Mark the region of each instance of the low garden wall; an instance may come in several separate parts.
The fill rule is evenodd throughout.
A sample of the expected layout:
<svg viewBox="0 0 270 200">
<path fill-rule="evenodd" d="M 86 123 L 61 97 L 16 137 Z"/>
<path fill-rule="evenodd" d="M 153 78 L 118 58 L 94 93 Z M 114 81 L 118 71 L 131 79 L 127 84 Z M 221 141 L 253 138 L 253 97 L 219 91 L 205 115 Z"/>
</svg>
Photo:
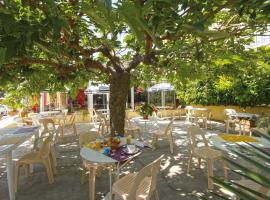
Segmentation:
<svg viewBox="0 0 270 200">
<path fill-rule="evenodd" d="M 238 112 L 243 112 L 250 113 L 254 114 L 261 115 L 264 113 L 266 114 L 270 114 L 270 106 L 264 106 L 248 107 L 244 108 L 237 106 L 221 106 L 223 105 L 217 106 L 211 106 L 195 105 L 191 105 L 194 107 L 203 107 L 207 108 L 211 111 L 212 115 L 212 120 L 220 121 L 224 121 L 225 116 L 224 115 L 224 109 L 234 109 Z M 161 117 L 171 117 L 173 114 L 174 112 L 178 117 L 179 115 L 184 116 L 185 114 L 185 110 L 183 109 L 178 110 L 174 109 L 170 109 L 172 110 L 159 110 L 158 114 L 160 118 Z M 127 110 L 128 118 L 139 116 L 139 114 L 138 113 L 131 110 Z"/>
<path fill-rule="evenodd" d="M 191 105 L 194 107 L 205 107 L 211 110 L 212 115 L 212 119 L 215 120 L 220 121 L 224 121 L 224 109 L 233 109 L 237 111 L 238 112 L 243 112 L 255 114 L 262 115 L 263 113 L 268 114 L 270 114 L 270 106 L 264 106 L 248 107 L 244 108 L 237 106 L 221 106 L 223 105 L 217 106 L 209 106 L 195 105 Z"/>
</svg>

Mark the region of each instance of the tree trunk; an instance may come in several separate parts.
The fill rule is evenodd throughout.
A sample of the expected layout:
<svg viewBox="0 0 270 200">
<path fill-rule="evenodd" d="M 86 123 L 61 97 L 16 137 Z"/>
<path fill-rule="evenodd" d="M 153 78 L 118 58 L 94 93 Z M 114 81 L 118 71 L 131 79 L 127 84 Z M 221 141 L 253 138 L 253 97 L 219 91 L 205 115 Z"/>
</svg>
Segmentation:
<svg viewBox="0 0 270 200">
<path fill-rule="evenodd" d="M 114 136 L 115 132 L 122 134 L 124 134 L 125 116 L 126 105 L 127 97 L 130 85 L 130 75 L 129 73 L 124 71 L 125 72 L 119 72 L 112 74 L 111 73 L 110 80 L 110 102 L 109 100 L 110 115 L 111 135 Z"/>
</svg>

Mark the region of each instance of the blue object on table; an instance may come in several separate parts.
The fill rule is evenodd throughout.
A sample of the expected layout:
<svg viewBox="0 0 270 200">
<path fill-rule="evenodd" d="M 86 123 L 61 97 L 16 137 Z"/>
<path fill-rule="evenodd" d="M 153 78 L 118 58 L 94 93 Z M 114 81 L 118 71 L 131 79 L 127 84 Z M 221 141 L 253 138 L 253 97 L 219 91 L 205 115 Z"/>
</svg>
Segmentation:
<svg viewBox="0 0 270 200">
<path fill-rule="evenodd" d="M 110 147 L 105 147 L 104 150 L 103 154 L 105 155 L 109 155 L 110 153 L 110 149 L 111 151 Z"/>
</svg>

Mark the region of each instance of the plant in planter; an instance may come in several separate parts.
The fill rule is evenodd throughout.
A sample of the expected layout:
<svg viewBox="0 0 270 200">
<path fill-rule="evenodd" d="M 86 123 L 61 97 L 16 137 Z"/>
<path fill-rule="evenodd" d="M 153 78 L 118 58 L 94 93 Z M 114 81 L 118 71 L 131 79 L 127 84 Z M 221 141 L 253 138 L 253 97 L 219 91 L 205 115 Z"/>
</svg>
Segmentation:
<svg viewBox="0 0 270 200">
<path fill-rule="evenodd" d="M 149 114 L 150 116 L 154 113 L 152 112 L 157 112 L 157 110 L 155 106 L 153 104 L 143 103 L 140 107 L 139 105 L 138 111 L 141 116 L 143 116 L 144 119 L 148 119 Z"/>
</svg>

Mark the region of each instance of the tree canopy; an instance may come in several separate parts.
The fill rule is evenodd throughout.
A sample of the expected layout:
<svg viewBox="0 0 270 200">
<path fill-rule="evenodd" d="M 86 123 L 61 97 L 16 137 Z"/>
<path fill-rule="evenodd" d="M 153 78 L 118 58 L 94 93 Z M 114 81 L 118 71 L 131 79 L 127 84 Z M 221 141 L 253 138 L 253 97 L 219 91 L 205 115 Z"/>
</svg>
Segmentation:
<svg viewBox="0 0 270 200">
<path fill-rule="evenodd" d="M 37 92 L 42 88 L 49 88 L 58 89 L 66 84 L 71 87 L 80 86 L 85 80 L 96 79 L 110 82 L 111 96 L 110 106 L 112 123 L 112 130 L 123 130 L 123 125 L 125 102 L 131 77 L 132 81 L 139 81 L 152 79 L 157 76 L 164 76 L 174 74 L 178 76 L 168 76 L 185 79 L 199 75 L 203 69 L 208 68 L 209 63 L 215 55 L 215 51 L 234 52 L 243 51 L 244 45 L 254 34 L 265 31 L 269 22 L 269 14 L 270 6 L 269 1 L 253 0 L 224 0 L 220 1 L 198 0 L 121 0 L 113 2 L 109 0 L 20 0 L 2 0 L 0 4 L 0 68 L 1 72 L 0 81 L 1 85 L 27 85 L 31 92 Z"/>
</svg>

